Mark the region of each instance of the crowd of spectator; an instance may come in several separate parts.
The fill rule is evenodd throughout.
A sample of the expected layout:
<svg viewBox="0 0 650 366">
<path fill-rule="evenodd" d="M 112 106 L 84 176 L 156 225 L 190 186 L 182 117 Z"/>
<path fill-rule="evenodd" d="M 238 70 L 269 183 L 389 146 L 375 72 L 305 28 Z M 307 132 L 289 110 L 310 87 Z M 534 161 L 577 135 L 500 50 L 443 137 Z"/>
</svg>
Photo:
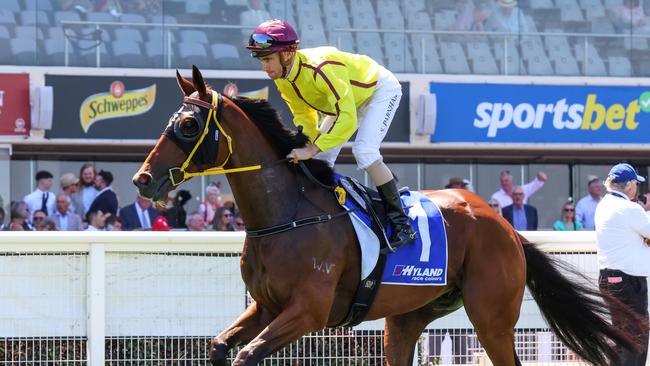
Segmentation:
<svg viewBox="0 0 650 366">
<path fill-rule="evenodd" d="M 0 207 L 0 231 L 123 231 L 140 230 L 163 231 L 175 230 L 190 231 L 241 231 L 245 230 L 243 218 L 239 215 L 235 203 L 231 201 L 222 202 L 221 190 L 218 184 L 211 184 L 206 189 L 206 200 L 200 204 L 198 210 L 188 214 L 184 207 L 193 196 L 186 190 L 171 192 L 165 205 L 154 205 L 150 200 L 138 195 L 132 203 L 120 206 L 117 194 L 112 190 L 113 175 L 110 171 L 102 170 L 97 172 L 93 164 L 87 163 L 80 168 L 79 177 L 70 172 L 62 174 L 59 179 L 60 189 L 55 194 L 54 177 L 49 171 L 43 170 L 36 173 L 35 177 L 36 189 L 19 201 L 11 202 L 9 220 L 5 223 L 5 211 Z"/>
<path fill-rule="evenodd" d="M 548 175 L 540 171 L 532 181 L 520 186 L 514 185 L 511 171 L 505 170 L 500 173 L 500 189 L 492 194 L 488 202 L 489 208 L 499 215 L 504 217 L 516 230 L 537 231 L 539 218 L 537 208 L 527 203 L 529 198 L 536 192 L 543 187 Z M 553 230 L 560 231 L 595 230 L 594 220 L 596 209 L 603 196 L 603 183 L 597 176 L 588 176 L 587 194 L 575 203 L 572 197 L 562 205 L 557 219 L 553 224 Z M 452 177 L 444 188 L 448 189 L 452 188 L 472 190 L 470 181 L 459 177 Z M 650 211 L 650 193 L 638 195 L 636 202 L 643 207 L 646 211 Z"/>
<path fill-rule="evenodd" d="M 112 188 L 113 176 L 110 171 L 102 170 L 98 172 L 93 164 L 87 163 L 82 165 L 78 176 L 68 171 L 58 178 L 59 190 L 54 187 L 55 177 L 45 169 L 35 174 L 35 190 L 19 201 L 10 202 L 8 221 L 4 210 L 0 206 L 0 231 L 79 231 L 83 230 L 120 231 L 142 230 L 161 231 L 177 230 L 186 231 L 245 231 L 245 224 L 234 201 L 222 199 L 220 183 L 211 183 L 205 189 L 205 198 L 194 212 L 186 212 L 185 206 L 193 196 L 188 190 L 171 191 L 164 205 L 154 203 L 138 194 L 133 202 L 121 204 Z M 530 181 L 521 185 L 515 185 L 511 171 L 505 170 L 499 173 L 499 189 L 490 195 L 487 203 L 490 209 L 507 220 L 518 230 L 538 230 L 539 215 L 537 208 L 528 203 L 529 198 L 543 187 L 548 177 L 542 170 Z M 594 217 L 596 209 L 604 194 L 601 179 L 595 176 L 587 176 L 587 194 L 576 202 L 570 197 L 558 210 L 557 219 L 552 226 L 555 231 L 594 230 Z M 473 191 L 472 181 L 461 177 L 451 177 L 444 189 L 465 189 Z M 638 202 L 650 212 L 649 193 L 638 196 Z"/>
</svg>

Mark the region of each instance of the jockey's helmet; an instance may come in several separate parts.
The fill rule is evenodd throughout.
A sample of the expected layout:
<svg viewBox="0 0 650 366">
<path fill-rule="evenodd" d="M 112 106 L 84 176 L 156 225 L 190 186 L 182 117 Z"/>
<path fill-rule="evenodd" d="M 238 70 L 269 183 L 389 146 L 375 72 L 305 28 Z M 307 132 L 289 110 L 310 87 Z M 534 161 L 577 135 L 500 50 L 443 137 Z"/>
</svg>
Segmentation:
<svg viewBox="0 0 650 366">
<path fill-rule="evenodd" d="M 254 31 L 249 38 L 249 44 L 245 47 L 251 50 L 251 57 L 262 57 L 276 52 L 289 51 L 295 51 L 299 42 L 298 36 L 295 30 L 288 22 L 276 19 L 262 22 Z"/>
</svg>

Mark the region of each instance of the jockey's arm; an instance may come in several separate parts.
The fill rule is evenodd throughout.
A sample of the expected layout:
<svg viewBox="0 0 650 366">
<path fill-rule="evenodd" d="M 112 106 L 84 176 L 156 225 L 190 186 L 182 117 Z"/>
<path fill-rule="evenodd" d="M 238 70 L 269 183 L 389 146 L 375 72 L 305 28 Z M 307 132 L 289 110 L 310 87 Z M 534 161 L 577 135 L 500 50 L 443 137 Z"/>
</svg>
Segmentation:
<svg viewBox="0 0 650 366">
<path fill-rule="evenodd" d="M 316 78 L 316 84 L 317 88 L 328 96 L 329 103 L 336 112 L 335 121 L 328 130 L 322 130 L 314 143 L 322 151 L 328 150 L 343 144 L 348 141 L 357 129 L 357 110 L 348 74 L 346 68 L 342 66 L 329 64 L 321 68 L 322 73 Z"/>
<path fill-rule="evenodd" d="M 289 108 L 294 117 L 293 122 L 295 126 L 302 126 L 304 134 L 309 137 L 310 141 L 314 141 L 318 135 L 318 115 L 317 111 L 301 103 L 292 103 L 292 100 L 281 93 L 281 96 Z"/>
</svg>

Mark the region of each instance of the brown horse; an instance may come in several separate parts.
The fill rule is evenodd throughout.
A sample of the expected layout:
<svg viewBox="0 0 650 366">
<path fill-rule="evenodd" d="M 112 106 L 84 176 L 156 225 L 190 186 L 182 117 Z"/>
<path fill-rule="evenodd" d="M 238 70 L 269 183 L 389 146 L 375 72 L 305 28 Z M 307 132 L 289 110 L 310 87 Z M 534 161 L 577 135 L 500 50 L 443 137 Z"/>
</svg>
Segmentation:
<svg viewBox="0 0 650 366">
<path fill-rule="evenodd" d="M 343 212 L 332 192 L 307 179 L 304 173 L 283 159 L 290 150 L 307 142 L 305 135 L 284 128 L 276 111 L 265 101 L 226 98 L 209 89 L 198 69 L 194 66 L 192 82 L 177 74 L 177 81 L 185 97 L 183 105 L 171 118 L 163 134 L 133 179 L 141 194 L 154 200 L 164 199 L 169 191 L 186 179 L 196 175 L 225 172 L 248 229 L 276 228 L 276 233 L 259 237 L 247 237 L 241 257 L 241 274 L 255 302 L 230 326 L 213 339 L 209 348 L 212 365 L 225 365 L 228 350 L 243 344 L 232 365 L 256 365 L 264 358 L 308 333 L 339 324 L 345 319 L 360 281 L 360 249 L 350 219 L 346 216 L 288 230 L 290 223 L 303 218 Z M 424 191 L 442 210 L 448 235 L 448 284 L 444 286 L 415 286 L 381 285 L 374 303 L 365 321 L 385 317 L 385 352 L 388 365 L 412 365 L 414 346 L 425 327 L 434 320 L 464 306 L 482 344 L 494 365 L 520 365 L 514 349 L 514 332 L 526 283 L 554 333 L 570 348 L 585 360 L 597 365 L 605 365 L 618 356 L 613 344 L 634 348 L 633 339 L 611 327 L 607 319 L 608 311 L 597 291 L 571 281 L 561 274 L 557 264 L 518 234 L 504 219 L 496 215 L 480 197 L 467 190 Z M 317 161 L 311 161 L 310 166 L 323 181 L 331 180 L 332 171 Z"/>
</svg>

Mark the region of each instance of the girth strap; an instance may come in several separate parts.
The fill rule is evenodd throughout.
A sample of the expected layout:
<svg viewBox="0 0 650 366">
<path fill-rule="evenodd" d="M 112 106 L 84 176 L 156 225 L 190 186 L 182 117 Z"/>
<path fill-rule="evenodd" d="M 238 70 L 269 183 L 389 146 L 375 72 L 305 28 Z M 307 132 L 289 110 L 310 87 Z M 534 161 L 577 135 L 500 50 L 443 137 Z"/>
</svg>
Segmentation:
<svg viewBox="0 0 650 366">
<path fill-rule="evenodd" d="M 247 237 L 261 237 L 265 236 L 279 233 L 287 231 L 299 227 L 327 222 L 335 218 L 343 216 L 349 214 L 348 210 L 334 214 L 326 214 L 317 216 L 313 216 L 297 220 L 291 222 L 257 230 L 246 230 Z"/>
</svg>

